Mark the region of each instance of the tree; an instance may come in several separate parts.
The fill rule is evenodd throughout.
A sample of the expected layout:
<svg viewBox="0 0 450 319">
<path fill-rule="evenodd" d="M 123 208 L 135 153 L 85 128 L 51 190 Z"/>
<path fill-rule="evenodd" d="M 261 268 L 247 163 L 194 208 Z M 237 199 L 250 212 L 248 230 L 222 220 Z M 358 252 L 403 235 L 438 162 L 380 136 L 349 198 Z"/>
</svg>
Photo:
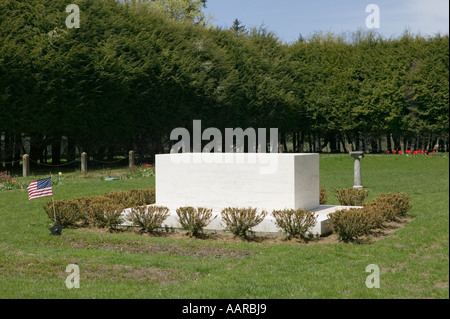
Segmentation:
<svg viewBox="0 0 450 319">
<path fill-rule="evenodd" d="M 233 23 L 232 27 L 229 29 L 235 32 L 238 36 L 245 35 L 247 34 L 247 31 L 245 25 L 242 25 L 242 22 L 236 18 Z"/>
<path fill-rule="evenodd" d="M 199 24 L 205 24 L 208 22 L 206 17 L 202 9 L 206 7 L 206 0 L 148 0 L 149 4 L 151 8 L 158 10 L 165 13 L 166 15 L 175 20 L 184 20 Z"/>
<path fill-rule="evenodd" d="M 423 38 L 406 34 L 400 38 L 385 40 L 373 33 L 358 32 L 350 36 L 319 33 L 291 44 L 282 43 L 274 33 L 262 27 L 247 30 L 237 18 L 230 29 L 204 27 L 198 20 L 205 1 L 158 0 L 150 1 L 86 0 L 79 3 L 83 14 L 80 29 L 67 29 L 65 25 L 67 0 L 54 0 L 49 7 L 46 0 L 2 0 L 0 6 L 0 160 L 13 161 L 21 151 L 31 152 L 31 159 L 45 161 L 47 148 L 51 150 L 53 163 L 57 163 L 61 152 L 74 159 L 76 147 L 100 159 L 126 153 L 132 148 L 142 154 L 152 155 L 170 149 L 170 131 L 178 127 L 190 128 L 194 119 L 200 119 L 205 127 L 279 128 L 281 142 L 288 146 L 287 140 L 292 137 L 294 151 L 302 152 L 308 141 L 311 151 L 320 151 L 329 144 L 332 151 L 338 151 L 346 141 L 363 148 L 370 139 L 373 149 L 380 149 L 380 137 L 392 136 L 397 149 L 401 140 L 416 139 L 426 147 L 448 137 L 448 60 L 449 52 L 448 35 Z M 68 138 L 69 148 L 60 150 L 62 137 Z"/>
</svg>

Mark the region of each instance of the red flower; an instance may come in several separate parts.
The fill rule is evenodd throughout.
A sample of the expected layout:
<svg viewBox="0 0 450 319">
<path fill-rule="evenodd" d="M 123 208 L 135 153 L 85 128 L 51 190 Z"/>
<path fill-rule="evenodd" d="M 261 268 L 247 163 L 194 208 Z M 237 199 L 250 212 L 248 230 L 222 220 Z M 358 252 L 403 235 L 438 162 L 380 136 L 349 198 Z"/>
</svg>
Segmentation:
<svg viewBox="0 0 450 319">
<path fill-rule="evenodd" d="M 146 164 L 146 167 L 152 167 L 152 165 L 150 164 Z"/>
<path fill-rule="evenodd" d="M 437 152 L 435 151 L 437 150 L 433 150 L 433 153 Z"/>
<path fill-rule="evenodd" d="M 392 150 L 394 151 L 392 152 L 396 154 L 398 152 L 396 150 Z"/>
<path fill-rule="evenodd" d="M 390 151 L 387 151 L 388 154 L 390 154 Z"/>
<path fill-rule="evenodd" d="M 403 152 L 402 151 L 398 151 L 398 154 L 403 154 Z"/>
</svg>

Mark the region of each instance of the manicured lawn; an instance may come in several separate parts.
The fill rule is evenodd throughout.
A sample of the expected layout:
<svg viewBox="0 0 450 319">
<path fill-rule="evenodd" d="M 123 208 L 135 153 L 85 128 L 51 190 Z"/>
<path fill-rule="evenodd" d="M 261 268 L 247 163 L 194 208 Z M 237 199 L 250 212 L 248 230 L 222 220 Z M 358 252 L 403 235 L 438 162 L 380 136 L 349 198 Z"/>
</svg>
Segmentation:
<svg viewBox="0 0 450 319">
<path fill-rule="evenodd" d="M 243 242 L 231 239 L 203 240 L 184 237 L 151 237 L 130 232 L 116 233 L 86 229 L 64 229 L 62 236 L 51 236 L 48 227 L 52 225 L 42 209 L 49 197 L 28 201 L 26 190 L 0 191 L 0 298 L 269 298 L 449 298 L 449 155 L 443 157 L 368 155 L 362 161 L 363 185 L 371 191 L 369 200 L 384 192 L 401 191 L 411 196 L 412 208 L 409 213 L 414 219 L 390 236 L 369 244 L 272 242 Z M 154 177 L 145 177 L 139 174 L 128 174 L 127 170 L 90 172 L 85 178 L 80 173 L 64 172 L 62 183 L 54 186 L 55 200 L 102 194 L 115 190 L 129 190 L 154 186 Z M 333 188 L 351 187 L 353 183 L 353 160 L 347 155 L 320 155 L 320 184 L 330 191 L 328 204 L 337 204 L 332 194 Z M 80 268 L 80 289 L 67 289 L 65 282 L 68 275 L 65 271 L 68 264 L 77 264 Z M 365 284 L 368 274 L 364 271 L 369 264 L 377 264 L 381 271 L 379 289 L 368 289 Z M 103 181 L 107 174 L 121 176 L 119 181 Z M 28 183 L 34 178 L 17 178 L 17 182 Z"/>
</svg>

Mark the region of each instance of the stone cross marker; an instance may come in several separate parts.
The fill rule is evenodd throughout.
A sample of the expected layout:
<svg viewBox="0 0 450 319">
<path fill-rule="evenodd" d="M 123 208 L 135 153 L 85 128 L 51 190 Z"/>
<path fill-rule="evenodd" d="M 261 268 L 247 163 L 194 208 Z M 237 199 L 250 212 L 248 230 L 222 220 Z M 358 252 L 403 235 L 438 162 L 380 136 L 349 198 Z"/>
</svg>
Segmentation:
<svg viewBox="0 0 450 319">
<path fill-rule="evenodd" d="M 350 156 L 354 158 L 354 184 L 353 188 L 356 189 L 361 189 L 363 188 L 361 178 L 361 166 L 360 159 L 364 157 L 364 153 L 361 151 L 353 151 L 355 152 L 350 152 Z"/>
</svg>

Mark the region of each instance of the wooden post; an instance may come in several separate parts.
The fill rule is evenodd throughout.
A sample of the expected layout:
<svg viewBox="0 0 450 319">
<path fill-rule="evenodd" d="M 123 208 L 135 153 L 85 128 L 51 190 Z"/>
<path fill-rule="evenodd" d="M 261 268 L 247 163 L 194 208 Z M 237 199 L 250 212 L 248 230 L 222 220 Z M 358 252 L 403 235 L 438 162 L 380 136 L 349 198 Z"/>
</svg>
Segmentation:
<svg viewBox="0 0 450 319">
<path fill-rule="evenodd" d="M 30 173 L 30 167 L 29 156 L 28 154 L 24 154 L 23 157 L 23 177 L 28 177 Z"/>
<path fill-rule="evenodd" d="M 87 155 L 84 151 L 81 155 L 81 172 L 86 173 L 87 171 Z"/>
<path fill-rule="evenodd" d="M 129 167 L 130 169 L 134 167 L 135 165 L 135 158 L 134 151 L 130 150 L 132 151 L 129 151 Z"/>
</svg>

